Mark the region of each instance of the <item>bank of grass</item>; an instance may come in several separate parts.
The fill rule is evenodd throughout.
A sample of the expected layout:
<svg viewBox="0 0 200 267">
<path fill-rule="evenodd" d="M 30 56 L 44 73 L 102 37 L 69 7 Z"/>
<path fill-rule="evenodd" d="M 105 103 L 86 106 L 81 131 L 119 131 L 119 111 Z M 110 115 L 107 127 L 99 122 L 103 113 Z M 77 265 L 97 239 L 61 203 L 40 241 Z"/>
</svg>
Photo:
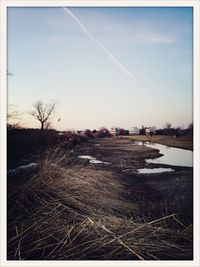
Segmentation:
<svg viewBox="0 0 200 267">
<path fill-rule="evenodd" d="M 192 226 L 184 227 L 175 214 L 168 213 L 162 217 L 144 219 L 137 215 L 138 207 L 137 203 L 130 202 L 127 198 L 126 186 L 118 177 L 114 177 L 112 172 L 80 167 L 68 158 L 63 151 L 59 149 L 53 152 L 49 151 L 40 163 L 38 170 L 27 182 L 14 191 L 9 193 L 8 200 L 8 260 L 95 260 L 99 259 L 106 260 L 192 260 Z"/>
<path fill-rule="evenodd" d="M 106 128 L 102 128 L 97 131 L 93 132 L 88 130 L 82 133 L 78 133 L 71 131 L 59 132 L 55 130 L 51 129 L 43 129 L 42 131 L 38 129 L 20 128 L 7 128 L 7 159 L 8 169 L 13 168 L 21 164 L 25 160 L 32 160 L 35 156 L 40 159 L 49 148 L 60 147 L 67 149 L 71 149 L 78 145 L 88 141 L 95 138 L 100 138 L 111 137 L 111 135 Z"/>
</svg>

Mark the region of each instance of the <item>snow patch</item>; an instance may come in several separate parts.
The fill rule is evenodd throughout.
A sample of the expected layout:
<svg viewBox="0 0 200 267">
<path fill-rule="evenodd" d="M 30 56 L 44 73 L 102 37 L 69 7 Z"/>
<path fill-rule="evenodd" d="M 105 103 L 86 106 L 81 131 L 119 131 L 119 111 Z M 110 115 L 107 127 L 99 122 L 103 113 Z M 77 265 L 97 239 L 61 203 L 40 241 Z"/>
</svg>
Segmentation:
<svg viewBox="0 0 200 267">
<path fill-rule="evenodd" d="M 14 169 L 8 170 L 8 174 L 17 174 L 21 172 L 29 172 L 35 169 L 38 165 L 38 163 L 28 163 L 30 164 L 20 166 Z"/>
<path fill-rule="evenodd" d="M 140 169 L 136 170 L 138 171 L 138 173 L 142 174 L 146 174 L 157 173 L 170 172 L 175 171 L 171 168 L 150 168 L 152 169 L 148 168 L 142 168 L 144 169 Z"/>
<path fill-rule="evenodd" d="M 95 164 L 111 164 L 111 163 L 98 160 L 94 157 L 93 156 L 85 155 L 81 155 L 83 156 L 78 156 L 78 158 L 88 159 L 90 163 Z"/>
</svg>

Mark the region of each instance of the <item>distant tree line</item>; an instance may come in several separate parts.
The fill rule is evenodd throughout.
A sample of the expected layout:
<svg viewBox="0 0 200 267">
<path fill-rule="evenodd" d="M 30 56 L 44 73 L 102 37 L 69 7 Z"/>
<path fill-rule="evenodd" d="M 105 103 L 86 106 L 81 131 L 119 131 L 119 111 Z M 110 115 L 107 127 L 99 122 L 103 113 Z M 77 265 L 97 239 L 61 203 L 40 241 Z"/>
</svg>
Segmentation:
<svg viewBox="0 0 200 267">
<path fill-rule="evenodd" d="M 41 132 L 45 129 L 51 129 L 51 119 L 55 114 L 56 106 L 56 102 L 54 101 L 48 103 L 44 103 L 40 100 L 33 104 L 33 110 L 29 112 L 32 117 L 39 122 Z M 172 127 L 172 124 L 170 122 L 166 122 L 163 128 L 158 129 L 154 126 L 148 127 L 143 125 L 140 129 L 135 127 L 132 128 L 137 128 L 136 134 L 143 135 L 165 135 L 176 136 L 176 137 L 184 135 L 191 135 L 193 132 L 193 123 L 190 123 L 187 128 L 179 127 Z M 77 131 L 77 134 L 84 134 L 87 138 L 104 137 L 110 137 L 112 134 L 117 135 L 129 135 L 134 133 L 126 129 L 119 127 L 110 132 L 106 127 L 102 127 L 98 130 L 94 129 L 94 130 L 87 129 L 84 131 Z M 15 106 L 9 104 L 7 115 L 7 126 L 8 130 L 21 128 L 19 118 L 20 118 L 20 114 L 17 110 Z M 57 120 L 60 121 L 60 118 Z"/>
<path fill-rule="evenodd" d="M 178 137 L 179 136 L 188 135 L 192 135 L 193 133 L 193 123 L 189 124 L 187 128 L 179 127 L 175 127 L 177 128 L 172 127 L 171 123 L 169 123 L 167 122 L 163 128 L 158 129 L 157 130 L 155 126 L 148 127 L 144 126 L 143 125 L 140 129 L 136 127 L 133 127 L 138 129 L 137 133 L 134 133 L 134 131 L 130 131 L 123 128 L 114 128 L 114 130 L 113 134 L 116 135 L 151 135 L 149 136 L 156 135 L 165 135 Z"/>
</svg>

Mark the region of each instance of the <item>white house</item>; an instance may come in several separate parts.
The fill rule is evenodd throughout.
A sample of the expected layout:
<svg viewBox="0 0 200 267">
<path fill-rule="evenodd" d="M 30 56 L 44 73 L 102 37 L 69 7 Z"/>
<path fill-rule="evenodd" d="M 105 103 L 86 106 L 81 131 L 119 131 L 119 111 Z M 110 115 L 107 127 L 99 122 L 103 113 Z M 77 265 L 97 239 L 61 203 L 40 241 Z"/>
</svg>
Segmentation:
<svg viewBox="0 0 200 267">
<path fill-rule="evenodd" d="M 129 134 L 132 135 L 139 135 L 140 133 L 140 129 L 137 127 L 133 127 L 129 130 Z"/>
<path fill-rule="evenodd" d="M 111 134 L 115 135 L 116 134 L 115 127 L 116 126 L 113 126 L 110 131 Z"/>
<path fill-rule="evenodd" d="M 155 128 L 156 127 L 149 127 L 145 128 L 145 134 L 148 135 L 154 135 L 156 133 Z"/>
<path fill-rule="evenodd" d="M 114 125 L 111 129 L 110 133 L 117 136 L 120 135 L 120 128 L 118 127 L 114 127 Z"/>
</svg>

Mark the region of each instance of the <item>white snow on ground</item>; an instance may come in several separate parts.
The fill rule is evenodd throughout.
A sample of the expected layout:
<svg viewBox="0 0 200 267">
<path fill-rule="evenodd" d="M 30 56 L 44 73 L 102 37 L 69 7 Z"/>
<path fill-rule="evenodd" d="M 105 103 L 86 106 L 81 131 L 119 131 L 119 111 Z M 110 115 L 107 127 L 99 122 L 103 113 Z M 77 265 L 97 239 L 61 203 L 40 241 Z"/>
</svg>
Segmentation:
<svg viewBox="0 0 200 267">
<path fill-rule="evenodd" d="M 8 170 L 8 174 L 17 174 L 21 172 L 28 172 L 34 170 L 38 165 L 38 163 L 28 163 L 30 164 L 20 166 L 14 169 Z"/>
<path fill-rule="evenodd" d="M 151 168 L 153 169 L 147 168 L 142 168 L 144 169 L 140 169 L 136 170 L 138 171 L 138 173 L 142 174 L 146 174 L 157 173 L 170 172 L 175 171 L 171 168 Z"/>
<path fill-rule="evenodd" d="M 89 162 L 93 164 L 111 164 L 111 163 L 98 160 L 94 157 L 92 156 L 87 155 L 83 155 L 82 156 L 78 156 L 79 158 L 88 159 L 89 159 Z"/>
</svg>

